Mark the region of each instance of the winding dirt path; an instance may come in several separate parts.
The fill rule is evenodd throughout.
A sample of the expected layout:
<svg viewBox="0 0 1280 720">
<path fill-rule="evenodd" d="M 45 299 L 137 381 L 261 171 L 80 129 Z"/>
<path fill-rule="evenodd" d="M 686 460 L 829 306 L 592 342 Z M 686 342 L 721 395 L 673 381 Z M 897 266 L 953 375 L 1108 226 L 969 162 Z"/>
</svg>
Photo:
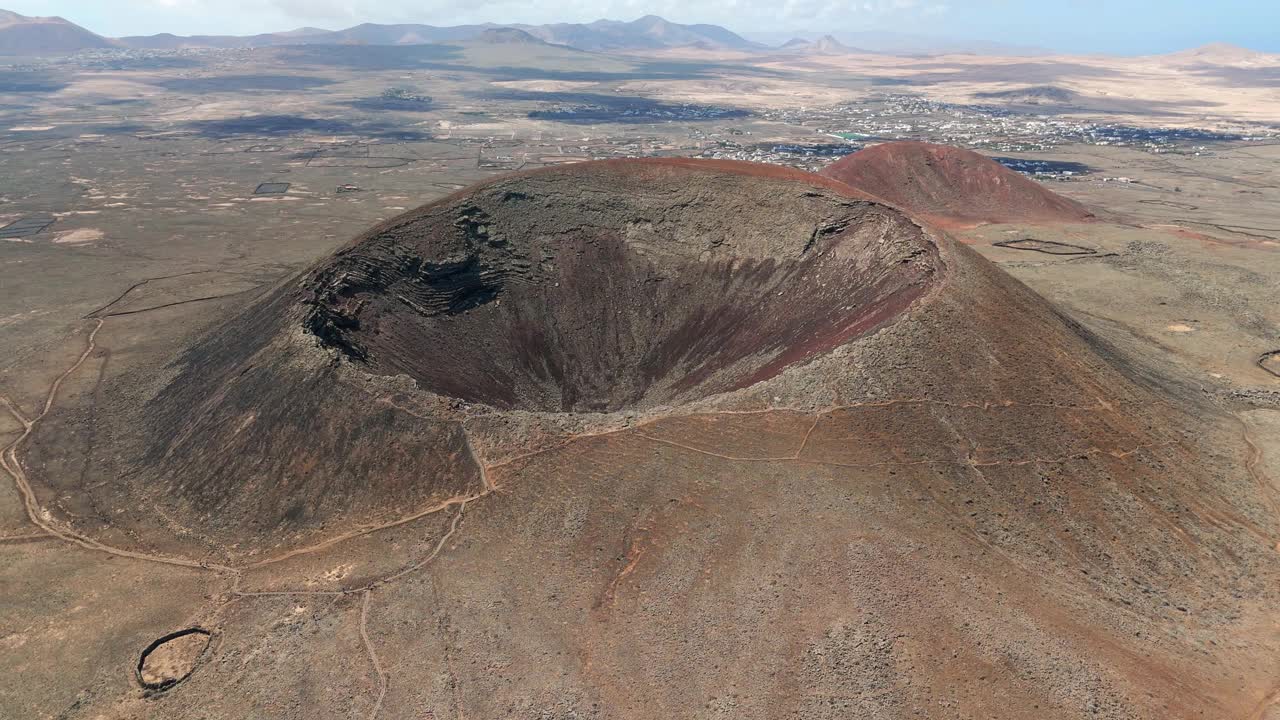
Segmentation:
<svg viewBox="0 0 1280 720">
<path fill-rule="evenodd" d="M 1276 489 L 1271 480 L 1260 467 L 1261 463 L 1264 458 L 1263 452 L 1250 431 L 1248 423 L 1239 413 L 1234 416 L 1241 425 L 1242 437 L 1248 449 L 1245 465 L 1246 470 L 1257 486 L 1259 493 L 1278 521 L 1280 521 L 1280 501 L 1276 497 Z M 1280 544 L 1276 547 L 1280 551 Z"/>
<path fill-rule="evenodd" d="M 168 565 L 227 573 L 237 573 L 232 567 L 182 558 L 125 550 L 105 545 L 59 525 L 39 503 L 37 496 L 30 484 L 18 454 L 19 449 L 53 408 L 59 391 L 65 381 L 78 370 L 96 349 L 96 337 L 106 321 L 96 317 L 83 351 L 75 361 L 52 382 L 39 414 L 28 420 L 17 409 L 15 404 L 7 397 L 1 399 L 10 412 L 24 427 L 24 431 L 0 452 L 0 466 L 11 476 L 20 494 L 27 517 L 32 524 L 50 535 L 83 548 L 122 557 Z"/>
<path fill-rule="evenodd" d="M 430 553 L 419 560 L 394 572 L 355 588 L 325 591 L 303 590 L 263 591 L 242 591 L 238 589 L 240 576 L 236 577 L 231 593 L 231 597 L 219 607 L 217 612 L 236 600 L 244 598 L 295 596 L 333 596 L 338 597 L 357 594 L 361 595 L 360 633 L 371 665 L 379 680 L 379 690 L 373 709 L 368 716 L 369 720 L 377 719 L 389 688 L 389 674 L 383 666 L 367 629 L 369 608 L 373 591 L 380 587 L 392 584 L 403 577 L 421 569 L 434 561 L 458 530 L 467 502 L 463 501 L 455 515 L 447 532 L 443 534 Z"/>
<path fill-rule="evenodd" d="M 294 590 L 244 591 L 234 587 L 230 593 L 236 597 L 246 598 L 259 597 L 351 595 L 366 592 L 391 583 L 427 565 L 437 557 L 451 538 L 455 535 L 461 522 L 467 501 L 461 504 L 458 511 L 454 516 L 449 528 L 441 537 L 428 555 L 398 570 L 355 587 L 332 590 Z"/>
<path fill-rule="evenodd" d="M 376 720 L 388 691 L 389 681 L 388 675 L 384 670 L 374 645 L 371 640 L 367 630 L 367 623 L 372 591 L 366 589 L 362 595 L 362 604 L 360 618 L 360 633 L 373 668 L 379 679 L 379 692 L 373 708 L 369 716 L 370 720 Z"/>
<path fill-rule="evenodd" d="M 1254 711 L 1250 714 L 1247 720 L 1266 720 L 1271 708 L 1280 704 L 1280 686 L 1275 691 L 1261 700 Z"/>
<path fill-rule="evenodd" d="M 1260 466 L 1265 455 L 1251 433 L 1248 422 L 1239 412 L 1235 416 L 1241 426 L 1242 436 L 1248 450 L 1245 465 L 1247 471 L 1258 487 L 1258 491 L 1279 522 L 1280 520 L 1280 501 L 1276 500 L 1276 487 Z M 1248 716 L 1247 720 L 1265 720 L 1272 708 L 1280 704 L 1280 684 L 1277 684 L 1270 693 L 1261 699 L 1253 712 Z M 1275 544 L 1275 551 L 1280 552 L 1280 541 Z"/>
<path fill-rule="evenodd" d="M 1000 460 L 980 461 L 959 459 L 925 459 L 914 461 L 888 461 L 869 463 L 844 463 L 826 460 L 801 458 L 808 439 L 806 435 L 800 448 L 795 454 L 787 456 L 765 456 L 755 457 L 727 455 L 666 439 L 653 436 L 637 430 L 636 435 L 656 443 L 728 461 L 741 462 L 779 463 L 792 462 L 811 465 L 850 468 L 900 467 L 926 465 L 949 465 L 971 467 L 1022 466 L 1036 464 L 1065 464 L 1077 460 L 1082 456 L 1106 455 L 1118 459 L 1123 459 L 1142 451 L 1179 445 L 1177 441 L 1141 444 L 1127 450 L 1119 451 L 1090 447 L 1063 457 L 1051 458 L 1030 458 L 1018 460 Z"/>
</svg>

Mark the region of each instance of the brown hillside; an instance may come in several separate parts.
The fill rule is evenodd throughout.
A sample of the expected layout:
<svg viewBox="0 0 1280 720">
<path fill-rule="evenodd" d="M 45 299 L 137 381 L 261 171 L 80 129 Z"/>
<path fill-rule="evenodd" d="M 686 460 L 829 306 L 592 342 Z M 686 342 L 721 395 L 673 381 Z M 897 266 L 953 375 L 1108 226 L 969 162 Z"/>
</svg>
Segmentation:
<svg viewBox="0 0 1280 720">
<path fill-rule="evenodd" d="M 822 173 L 889 202 L 917 216 L 943 226 L 967 226 L 989 223 L 1087 222 L 1094 215 L 1080 203 L 1066 198 L 978 153 L 953 147 L 917 142 L 892 142 L 869 147 L 845 157 L 824 169 Z"/>
</svg>

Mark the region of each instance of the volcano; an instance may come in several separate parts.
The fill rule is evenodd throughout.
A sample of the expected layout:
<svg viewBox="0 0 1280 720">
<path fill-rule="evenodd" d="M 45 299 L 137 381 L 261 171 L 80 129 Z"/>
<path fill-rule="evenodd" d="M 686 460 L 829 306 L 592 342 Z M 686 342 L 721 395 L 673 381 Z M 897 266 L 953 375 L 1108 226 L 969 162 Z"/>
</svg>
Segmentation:
<svg viewBox="0 0 1280 720">
<path fill-rule="evenodd" d="M 112 42 L 70 22 L 60 17 L 27 17 L 10 11 L 0 10 L 0 55 L 33 55 L 74 53 L 82 50 L 111 48 L 115 46 Z"/>
<path fill-rule="evenodd" d="M 37 472 L 78 438 L 74 421 L 53 422 L 26 454 L 36 495 L 82 511 L 50 519 L 95 542 L 204 563 L 231 578 L 190 624 L 213 637 L 196 670 L 152 710 L 162 716 L 271 717 L 283 682 L 307 690 L 292 701 L 301 715 L 355 699 L 354 714 L 388 717 L 972 717 L 1103 718 L 1248 717 L 1272 689 L 1280 527 L 1234 417 L 1131 360 L 974 252 L 902 209 L 828 177 L 748 163 L 658 159 L 593 162 L 501 176 L 385 222 L 266 294 L 188 346 L 161 371 L 106 378 L 97 392 L 100 431 L 74 484 Z M 298 625 L 302 605 L 317 597 L 351 615 L 350 625 Z M 990 186 L 985 174 L 954 191 Z"/>
<path fill-rule="evenodd" d="M 1080 203 L 1066 198 L 978 153 L 950 146 L 904 141 L 875 145 L 849 155 L 825 168 L 821 173 L 891 203 L 918 217 L 945 227 L 961 227 L 992 223 L 1079 223 L 1094 220 L 1094 215 Z"/>
</svg>

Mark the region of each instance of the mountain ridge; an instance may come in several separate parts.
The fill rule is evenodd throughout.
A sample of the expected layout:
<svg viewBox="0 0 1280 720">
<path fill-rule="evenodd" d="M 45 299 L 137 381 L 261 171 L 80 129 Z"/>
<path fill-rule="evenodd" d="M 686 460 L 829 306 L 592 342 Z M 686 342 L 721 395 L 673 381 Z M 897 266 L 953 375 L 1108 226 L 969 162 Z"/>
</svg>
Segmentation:
<svg viewBox="0 0 1280 720">
<path fill-rule="evenodd" d="M 0 10 L 0 55 L 35 55 L 49 53 L 55 54 L 90 49 L 103 49 L 117 46 L 112 41 L 60 17 L 28 17 L 12 11 Z"/>
<path fill-rule="evenodd" d="M 682 24 L 671 22 L 655 15 L 648 15 L 633 21 L 599 20 L 589 23 L 554 23 L 539 25 L 490 23 L 450 26 L 364 23 L 338 31 L 327 31 L 310 28 L 281 33 L 269 33 L 247 36 L 179 36 L 166 33 L 152 36 L 128 36 L 118 39 L 123 46 L 140 49 L 175 49 L 181 47 L 253 47 L 307 44 L 343 44 L 406 45 L 481 40 L 486 31 L 508 29 L 521 31 L 543 42 L 585 50 L 661 49 L 671 47 L 694 46 L 736 49 L 756 49 L 758 45 L 723 27 L 706 24 Z"/>
<path fill-rule="evenodd" d="M 719 25 L 702 23 L 680 24 L 652 14 L 629 21 L 602 19 L 586 23 L 550 23 L 537 25 L 516 23 L 485 23 L 444 26 L 413 23 L 393 24 L 363 23 L 336 31 L 312 27 L 247 35 L 178 35 L 170 32 L 107 38 L 61 17 L 29 17 L 0 8 L 0 56 L 12 56 L 73 53 L 83 50 L 116 48 L 146 50 L 223 49 L 325 44 L 407 45 L 483 41 L 482 34 L 495 29 L 518 29 L 546 43 L 590 51 L 690 48 L 745 51 L 774 50 L 820 54 L 869 53 L 900 55 L 978 54 L 1008 56 L 1040 56 L 1052 53 L 1045 49 L 1014 44 L 957 40 L 895 32 L 784 33 L 755 31 L 740 34 Z M 1150 57 L 1173 63 L 1248 66 L 1280 64 L 1280 55 L 1224 43 L 1214 43 Z"/>
</svg>

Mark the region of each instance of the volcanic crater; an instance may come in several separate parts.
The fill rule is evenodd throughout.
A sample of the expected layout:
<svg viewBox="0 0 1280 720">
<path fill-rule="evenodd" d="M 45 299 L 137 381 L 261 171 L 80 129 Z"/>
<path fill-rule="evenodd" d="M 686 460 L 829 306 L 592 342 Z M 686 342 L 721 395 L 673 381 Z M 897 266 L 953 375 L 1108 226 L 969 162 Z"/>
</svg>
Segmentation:
<svg viewBox="0 0 1280 720">
<path fill-rule="evenodd" d="M 505 178 L 406 215 L 360 238 L 308 277 L 305 326 L 325 345 L 383 375 L 408 375 L 430 392 L 502 408 L 549 412 L 604 412 L 676 404 L 746 387 L 838 346 L 889 321 L 934 284 L 942 268 L 936 247 L 916 223 L 897 211 L 818 184 L 780 184 L 791 172 L 746 165 L 717 167 L 669 161 L 631 161 L 532 173 Z"/>
<path fill-rule="evenodd" d="M 279 705 L 278 669 L 298 673 L 297 688 L 328 688 L 397 717 L 425 712 L 476 717 L 689 717 L 734 687 L 733 717 L 994 717 L 1081 718 L 1256 717 L 1272 695 L 1280 520 L 1248 422 L 1079 323 L 963 244 L 863 192 L 823 176 L 745 163 L 648 160 L 587 163 L 497 178 L 386 222 L 182 344 L 164 363 L 117 372 L 50 415 L 25 456 L 36 497 L 88 546 L 219 572 L 226 601 L 197 620 L 217 638 L 218 663 L 194 636 L 142 659 L 137 679 L 159 685 L 205 663 L 154 711 L 174 717 L 195 706 L 211 717 L 269 717 Z M 123 346 L 135 331 L 116 319 L 90 341 Z M 86 447 L 78 472 L 55 472 L 78 447 Z M 84 445 L 83 418 L 94 417 L 96 434 Z M 924 153 L 905 172 L 928 176 Z M 994 179 L 962 173 L 971 188 Z"/>
</svg>

